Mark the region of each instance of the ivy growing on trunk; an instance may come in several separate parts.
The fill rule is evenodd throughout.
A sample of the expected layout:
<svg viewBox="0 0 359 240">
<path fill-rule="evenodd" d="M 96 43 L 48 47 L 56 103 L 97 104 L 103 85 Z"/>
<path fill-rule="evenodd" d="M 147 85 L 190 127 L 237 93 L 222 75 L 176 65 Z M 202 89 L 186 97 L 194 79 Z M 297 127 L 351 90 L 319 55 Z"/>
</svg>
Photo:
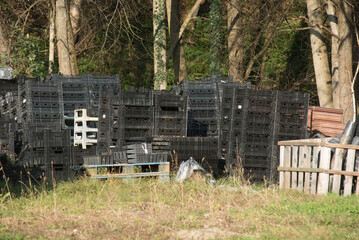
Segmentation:
<svg viewBox="0 0 359 240">
<path fill-rule="evenodd" d="M 209 19 L 210 25 L 211 34 L 211 38 L 210 53 L 211 53 L 210 60 L 210 66 L 209 71 L 210 75 L 220 75 L 221 71 L 220 70 L 220 62 L 221 64 L 219 52 L 221 44 L 222 26 L 222 20 L 221 1 L 219 0 L 211 0 L 210 9 Z"/>
</svg>

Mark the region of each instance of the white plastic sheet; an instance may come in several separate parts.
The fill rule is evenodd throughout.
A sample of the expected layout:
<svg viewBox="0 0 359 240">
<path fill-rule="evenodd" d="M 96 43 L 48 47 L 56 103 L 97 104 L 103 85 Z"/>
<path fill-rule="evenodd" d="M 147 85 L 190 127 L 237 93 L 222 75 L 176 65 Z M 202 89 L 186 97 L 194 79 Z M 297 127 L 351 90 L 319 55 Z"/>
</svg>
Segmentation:
<svg viewBox="0 0 359 240">
<path fill-rule="evenodd" d="M 210 175 L 207 171 L 203 169 L 201 165 L 192 158 L 194 157 L 190 157 L 190 159 L 180 164 L 179 169 L 176 175 L 175 180 L 178 182 L 183 182 L 185 179 L 190 178 L 194 171 L 199 171 L 203 173 L 205 175 Z"/>
</svg>

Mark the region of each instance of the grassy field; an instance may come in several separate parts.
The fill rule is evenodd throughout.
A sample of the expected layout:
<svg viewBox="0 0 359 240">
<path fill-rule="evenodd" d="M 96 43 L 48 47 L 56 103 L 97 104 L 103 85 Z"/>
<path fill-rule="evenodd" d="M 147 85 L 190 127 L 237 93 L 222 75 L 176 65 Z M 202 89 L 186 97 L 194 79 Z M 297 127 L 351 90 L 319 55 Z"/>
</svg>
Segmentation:
<svg viewBox="0 0 359 240">
<path fill-rule="evenodd" d="M 242 185 L 232 179 L 220 181 L 215 185 L 210 185 L 204 180 L 199 178 L 180 183 L 163 183 L 154 179 L 126 182 L 119 180 L 98 181 L 87 179 L 82 179 L 75 182 L 58 183 L 55 188 L 38 188 L 10 186 L 11 198 L 5 186 L 0 189 L 0 239 L 359 239 L 359 196 L 346 197 L 331 195 L 323 197 L 306 195 L 290 191 L 279 191 L 276 185 L 266 187 Z"/>
</svg>

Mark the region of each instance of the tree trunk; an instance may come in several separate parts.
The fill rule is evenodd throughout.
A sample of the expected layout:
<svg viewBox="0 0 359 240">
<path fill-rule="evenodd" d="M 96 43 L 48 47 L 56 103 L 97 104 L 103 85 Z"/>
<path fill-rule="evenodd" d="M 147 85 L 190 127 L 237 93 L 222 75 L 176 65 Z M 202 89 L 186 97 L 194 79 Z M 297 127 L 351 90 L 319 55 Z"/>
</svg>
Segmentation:
<svg viewBox="0 0 359 240">
<path fill-rule="evenodd" d="M 173 63 L 175 78 L 175 82 L 177 83 L 179 82 L 180 68 L 180 60 L 181 62 L 180 53 L 180 44 L 176 44 L 178 40 L 179 36 L 180 22 L 179 9 L 179 5 L 178 0 L 166 0 L 167 14 L 168 27 L 170 39 L 170 49 L 173 49 Z"/>
<path fill-rule="evenodd" d="M 48 68 L 49 74 L 53 74 L 54 70 L 55 48 L 55 15 L 56 9 L 55 0 L 51 0 L 50 7 L 50 11 L 49 22 L 50 20 L 49 29 L 49 70 Z"/>
<path fill-rule="evenodd" d="M 241 32 L 240 28 L 241 24 L 240 19 L 240 0 L 229 0 L 227 4 L 228 14 L 227 24 L 228 28 L 228 55 L 229 53 L 228 62 L 228 75 L 233 77 L 234 82 L 243 82 L 243 76 L 240 72 L 240 56 L 241 54 L 243 37 L 241 36 Z"/>
<path fill-rule="evenodd" d="M 179 83 L 184 79 L 188 78 L 187 77 L 187 70 L 186 63 L 184 47 L 182 39 L 180 42 L 180 66 L 179 79 Z"/>
<path fill-rule="evenodd" d="M 79 28 L 80 18 L 81 9 L 82 1 L 84 0 L 71 0 L 70 3 L 70 13 L 72 30 L 74 39 L 76 39 L 76 37 L 79 31 L 80 27 Z"/>
<path fill-rule="evenodd" d="M 307 0 L 307 8 L 309 20 L 311 26 L 310 31 L 310 36 L 314 67 L 318 94 L 320 106 L 332 108 L 333 106 L 332 87 L 331 76 L 327 51 L 327 48 L 324 41 L 324 37 L 321 29 L 322 28 L 318 27 L 323 25 L 321 5 L 320 6 L 319 0 Z"/>
<path fill-rule="evenodd" d="M 353 38 L 352 31 L 353 11 L 351 7 L 346 0 L 340 0 L 340 11 L 338 12 L 338 16 L 339 34 L 341 38 L 339 46 L 339 83 L 338 81 L 340 103 L 339 107 L 344 110 L 343 121 L 345 123 L 350 120 L 353 121 L 353 102 L 351 86 L 353 77 L 353 69 L 352 71 L 353 63 L 353 57 L 352 52 L 353 48 L 352 44 Z"/>
<path fill-rule="evenodd" d="M 221 71 L 220 70 L 220 56 L 219 51 L 220 53 L 221 35 L 221 31 L 222 27 L 221 20 L 222 20 L 221 1 L 219 0 L 211 0 L 210 7 L 210 13 L 209 18 L 211 31 L 210 58 L 210 62 L 209 71 L 210 75 L 220 75 Z"/>
<path fill-rule="evenodd" d="M 66 0 L 56 0 L 56 21 L 55 19 L 57 42 L 58 55 L 59 67 L 59 73 L 65 75 L 78 75 L 78 70 L 76 56 L 74 49 L 74 43 L 72 35 L 72 30 L 71 23 L 69 18 L 69 14 L 66 2 Z"/>
<path fill-rule="evenodd" d="M 6 65 L 10 61 L 9 57 L 10 51 L 9 43 L 7 35 L 2 19 L 0 17 L 0 65 Z"/>
<path fill-rule="evenodd" d="M 338 75 L 339 63 L 338 54 L 339 44 L 339 40 L 337 37 L 333 36 L 331 38 L 331 67 L 332 85 L 333 107 L 335 108 L 339 108 L 340 104 L 339 89 L 339 79 Z M 339 35 L 338 26 L 338 21 L 336 8 L 334 3 L 332 0 L 328 0 L 327 2 L 326 0 L 326 10 L 330 26 L 332 33 L 338 36 Z"/>
<path fill-rule="evenodd" d="M 71 21 L 68 21 L 67 25 L 67 29 L 68 39 L 69 45 L 68 43 L 69 48 L 71 64 L 71 69 L 73 73 L 73 75 L 79 75 L 79 72 L 77 60 L 75 46 L 75 42 L 74 38 L 72 24 L 71 26 Z M 68 18 L 66 19 L 71 19 L 69 10 L 66 11 Z M 68 10 L 68 7 L 67 8 Z"/>
<path fill-rule="evenodd" d="M 167 84 L 166 57 L 166 43 L 165 20 L 165 0 L 153 0 L 153 20 L 154 42 L 154 90 L 162 90 L 167 88 Z"/>
</svg>

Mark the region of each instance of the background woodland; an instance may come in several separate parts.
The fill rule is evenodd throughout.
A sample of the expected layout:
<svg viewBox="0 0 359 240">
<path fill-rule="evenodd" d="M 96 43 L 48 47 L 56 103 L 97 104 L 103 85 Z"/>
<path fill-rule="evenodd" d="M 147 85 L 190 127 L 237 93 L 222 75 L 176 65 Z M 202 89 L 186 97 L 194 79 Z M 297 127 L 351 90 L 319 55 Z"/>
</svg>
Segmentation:
<svg viewBox="0 0 359 240">
<path fill-rule="evenodd" d="M 160 89 L 168 88 L 185 78 L 194 79 L 216 75 L 232 75 L 235 81 L 251 82 L 255 89 L 265 89 L 307 92 L 311 93 L 311 104 L 344 109 L 344 121 L 353 119 L 356 109 L 352 95 L 357 94 L 358 50 L 359 2 L 353 0 L 194 0 L 18 0 L 0 1 L 0 66 L 12 66 L 16 75 L 41 76 L 56 73 L 67 75 L 90 74 L 120 74 L 123 87 L 133 86 Z"/>
</svg>

